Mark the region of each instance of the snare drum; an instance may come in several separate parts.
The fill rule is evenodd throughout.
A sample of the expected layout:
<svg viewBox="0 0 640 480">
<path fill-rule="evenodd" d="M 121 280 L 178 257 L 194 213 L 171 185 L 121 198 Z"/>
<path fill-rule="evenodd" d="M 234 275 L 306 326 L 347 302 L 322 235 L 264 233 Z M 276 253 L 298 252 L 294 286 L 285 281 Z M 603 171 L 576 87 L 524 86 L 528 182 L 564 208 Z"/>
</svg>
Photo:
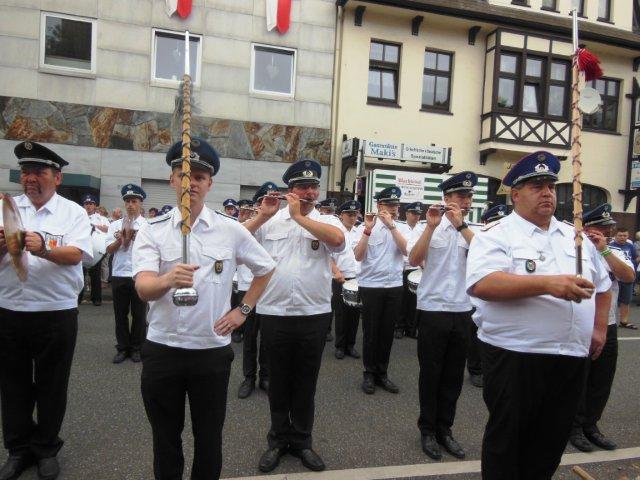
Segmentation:
<svg viewBox="0 0 640 480">
<path fill-rule="evenodd" d="M 419 286 L 423 272 L 422 269 L 417 269 L 408 274 L 407 278 L 408 288 L 411 293 L 416 294 L 418 286 Z"/>
<path fill-rule="evenodd" d="M 93 256 L 90 260 L 87 255 L 83 255 L 82 265 L 86 268 L 90 268 L 98 264 L 102 259 L 106 253 L 106 246 L 107 234 L 101 231 L 94 227 L 91 234 L 92 250 Z"/>
<path fill-rule="evenodd" d="M 343 285 L 342 291 L 342 295 L 344 303 L 349 306 L 356 308 L 361 308 L 362 304 L 359 295 L 358 284 L 357 279 L 354 278 L 346 281 Z"/>
</svg>

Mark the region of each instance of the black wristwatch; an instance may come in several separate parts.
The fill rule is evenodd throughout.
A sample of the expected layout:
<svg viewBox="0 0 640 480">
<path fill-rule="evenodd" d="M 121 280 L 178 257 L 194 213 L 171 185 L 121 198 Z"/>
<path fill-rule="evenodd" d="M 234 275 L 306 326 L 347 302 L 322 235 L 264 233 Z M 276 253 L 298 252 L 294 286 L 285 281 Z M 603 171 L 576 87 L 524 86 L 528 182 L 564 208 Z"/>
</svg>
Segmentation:
<svg viewBox="0 0 640 480">
<path fill-rule="evenodd" d="M 468 228 L 468 224 L 464 222 L 459 226 L 455 228 L 459 232 L 460 232 L 465 229 Z"/>
<path fill-rule="evenodd" d="M 238 307 L 240 311 L 244 316 L 248 316 L 251 312 L 253 308 L 247 304 L 243 303 L 238 306 Z"/>
</svg>

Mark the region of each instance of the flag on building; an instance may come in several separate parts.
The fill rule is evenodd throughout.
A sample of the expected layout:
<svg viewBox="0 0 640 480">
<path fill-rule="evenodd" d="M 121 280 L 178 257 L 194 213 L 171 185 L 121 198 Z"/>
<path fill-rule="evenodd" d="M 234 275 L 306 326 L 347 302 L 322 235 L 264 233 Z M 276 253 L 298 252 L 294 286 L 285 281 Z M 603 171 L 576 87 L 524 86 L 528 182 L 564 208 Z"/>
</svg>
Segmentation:
<svg viewBox="0 0 640 480">
<path fill-rule="evenodd" d="M 190 15 L 192 7 L 192 0 L 165 0 L 166 4 L 165 11 L 170 18 L 176 11 L 181 18 L 186 18 Z"/>
<path fill-rule="evenodd" d="M 289 28 L 290 24 L 291 0 L 265 0 L 266 4 L 266 14 L 267 30 L 272 31 L 275 27 L 282 34 L 286 33 Z"/>
</svg>

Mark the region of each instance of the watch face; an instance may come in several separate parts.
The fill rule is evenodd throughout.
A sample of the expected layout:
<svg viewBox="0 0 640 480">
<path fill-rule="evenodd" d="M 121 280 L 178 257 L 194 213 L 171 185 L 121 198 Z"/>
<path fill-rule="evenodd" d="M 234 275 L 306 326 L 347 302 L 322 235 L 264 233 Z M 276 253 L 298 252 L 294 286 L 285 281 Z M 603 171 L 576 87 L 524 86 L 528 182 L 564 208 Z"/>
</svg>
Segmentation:
<svg viewBox="0 0 640 480">
<path fill-rule="evenodd" d="M 244 315 L 248 315 L 251 311 L 251 307 L 248 305 L 244 304 L 240 306 L 240 310 Z"/>
</svg>

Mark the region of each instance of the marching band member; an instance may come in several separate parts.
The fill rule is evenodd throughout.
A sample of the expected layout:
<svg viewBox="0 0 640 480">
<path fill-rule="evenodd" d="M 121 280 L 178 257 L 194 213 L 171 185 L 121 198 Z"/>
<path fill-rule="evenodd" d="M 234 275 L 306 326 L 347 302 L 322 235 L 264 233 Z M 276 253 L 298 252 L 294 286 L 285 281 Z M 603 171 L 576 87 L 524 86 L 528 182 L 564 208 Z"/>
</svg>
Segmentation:
<svg viewBox="0 0 640 480">
<path fill-rule="evenodd" d="M 471 320 L 472 305 L 465 289 L 466 257 L 473 233 L 465 221 L 465 212 L 472 206 L 473 188 L 477 182 L 477 175 L 472 172 L 461 172 L 450 177 L 437 186 L 443 193 L 445 208 L 443 213 L 438 204 L 427 209 L 426 226 L 423 232 L 416 235 L 411 241 L 409 258 L 411 266 L 423 266 L 423 274 L 417 290 L 418 327 L 419 389 L 420 413 L 418 424 L 421 434 L 421 447 L 430 458 L 438 460 L 442 457 L 440 444 L 453 456 L 460 459 L 465 457 L 465 451 L 453 437 L 451 429 L 454 422 L 457 402 L 462 389 L 468 337 L 468 324 Z"/>
<path fill-rule="evenodd" d="M 612 301 L 609 309 L 606 341 L 599 358 L 589 361 L 587 381 L 580 407 L 574 420 L 571 434 L 569 438 L 572 445 L 585 453 L 593 450 L 592 444 L 606 450 L 614 450 L 618 445 L 601 433 L 597 425 L 607 403 L 615 375 L 618 352 L 617 327 L 618 311 L 616 301 L 619 289 L 619 282 L 634 282 L 635 274 L 632 261 L 626 256 L 624 251 L 607 245 L 616 223 L 611 217 L 611 204 L 603 204 L 583 215 L 585 232 L 596 248 L 612 282 L 611 295 Z"/>
<path fill-rule="evenodd" d="M 238 221 L 242 223 L 247 220 L 254 216 L 255 211 L 254 206 L 254 201 L 247 199 L 242 199 L 238 201 L 238 207 L 239 211 L 238 216 Z"/>
<path fill-rule="evenodd" d="M 482 343 L 483 396 L 489 412 L 482 448 L 482 475 L 484 479 L 551 478 L 560 462 L 578 407 L 583 388 L 589 352 L 597 359 L 604 345 L 610 301 L 609 289 L 611 285 L 608 274 L 593 244 L 586 240 L 582 246 L 583 276 L 575 275 L 576 253 L 573 228 L 555 219 L 556 197 L 555 184 L 560 166 L 558 159 L 548 152 L 535 152 L 524 157 L 509 170 L 502 183 L 510 188 L 514 211 L 503 219 L 487 225 L 474 237 L 469 251 L 466 284 L 477 310 L 478 336 Z"/>
<path fill-rule="evenodd" d="M 108 219 L 97 212 L 97 200 L 94 195 L 88 194 L 82 197 L 82 204 L 88 214 L 92 229 L 96 229 L 104 233 L 108 232 L 109 223 Z M 102 303 L 102 297 L 101 274 L 102 262 L 99 262 L 89 269 L 83 269 L 83 275 L 86 270 L 89 272 L 91 295 L 91 300 L 94 306 L 100 306 Z M 78 304 L 81 303 L 84 292 L 84 287 L 79 296 Z"/>
<path fill-rule="evenodd" d="M 314 418 L 314 397 L 327 331 L 331 318 L 331 279 L 330 256 L 344 249 L 345 239 L 336 217 L 320 214 L 313 206 L 319 194 L 321 165 L 312 160 L 300 160 L 289 167 L 282 178 L 288 186 L 288 192 L 285 196 L 288 206 L 279 210 L 280 195 L 268 195 L 264 197 L 257 216 L 243 224 L 249 229 L 277 262 L 276 270 L 256 308 L 265 340 L 269 373 L 269 397 L 271 417 L 271 427 L 268 434 L 269 447 L 258 462 L 261 472 L 269 472 L 278 466 L 280 457 L 287 452 L 300 458 L 306 468 L 316 471 L 325 470 L 325 465 L 321 458 L 312 448 L 312 430 Z"/>
<path fill-rule="evenodd" d="M 143 364 L 141 383 L 142 396 L 153 434 L 154 472 L 156 479 L 182 479 L 184 465 L 181 437 L 184 424 L 185 395 L 188 395 L 194 436 L 194 454 L 191 479 L 219 479 L 222 463 L 222 431 L 226 412 L 227 390 L 233 353 L 228 335 L 244 321 L 267 284 L 275 264 L 266 252 L 238 222 L 206 207 L 204 200 L 212 185 L 212 178 L 219 170 L 219 158 L 213 147 L 195 136 L 191 141 L 191 204 L 190 265 L 181 263 L 182 250 L 181 215 L 177 208 L 143 226 L 139 231 L 133 254 L 136 287 L 142 299 L 149 302 L 149 333 L 142 350 Z M 229 311 L 231 289 L 236 263 L 247 265 L 255 276 L 239 307 Z M 172 170 L 170 182 L 179 197 L 181 193 L 182 145 L 179 141 L 168 151 L 166 159 Z M 195 306 L 174 306 L 172 299 L 174 288 L 195 287 L 200 298 Z"/>
<path fill-rule="evenodd" d="M 332 262 L 333 277 L 332 282 L 332 296 L 331 303 L 335 318 L 335 354 L 336 359 L 342 359 L 347 355 L 355 359 L 361 358 L 355 347 L 360 312 L 358 308 L 345 304 L 342 295 L 343 284 L 348 280 L 355 278 L 360 267 L 356 261 L 353 249 L 357 243 L 355 224 L 357 217 L 357 213 L 361 207 L 361 203 L 353 199 L 342 204 L 338 209 L 339 217 L 341 224 L 341 229 L 345 235 L 346 247 L 344 251 L 333 255 Z"/>
<path fill-rule="evenodd" d="M 121 195 L 124 202 L 125 215 L 130 221 L 130 228 L 124 229 L 124 219 L 117 220 L 110 224 L 108 231 L 107 246 L 107 253 L 112 254 L 112 288 L 115 323 L 116 346 L 117 352 L 112 361 L 115 365 L 121 363 L 128 357 L 135 363 L 141 362 L 140 349 L 145 337 L 147 304 L 140 299 L 135 287 L 133 277 L 132 252 L 138 230 L 148 221 L 141 215 L 142 203 L 147 196 L 142 188 L 133 184 L 128 184 L 121 188 Z M 131 323 L 129 323 L 129 315 L 131 311 Z"/>
<path fill-rule="evenodd" d="M 388 377 L 387 371 L 394 333 L 395 320 L 401 308 L 403 257 L 406 253 L 406 245 L 409 232 L 405 224 L 396 222 L 400 200 L 401 190 L 397 187 L 388 187 L 375 195 L 378 211 L 378 215 L 365 214 L 364 228 L 360 227 L 357 232 L 359 237 L 354 250 L 356 260 L 361 262 L 361 270 L 358 280 L 362 305 L 363 329 L 363 358 L 364 368 L 362 390 L 368 394 L 374 394 L 376 385 L 391 393 L 398 393 L 399 389 Z"/>
<path fill-rule="evenodd" d="M 0 480 L 17 479 L 25 469 L 37 462 L 39 479 L 54 480 L 60 471 L 56 456 L 64 442 L 58 436 L 65 415 L 69 377 L 76 341 L 78 322 L 77 298 L 83 284 L 81 260 L 83 253 L 92 256 L 91 229 L 87 213 L 78 205 L 58 195 L 55 189 L 63 182 L 61 169 L 69 163 L 48 148 L 33 142 L 21 142 L 13 149 L 21 169 L 20 180 L 25 195 L 14 197 L 26 232 L 24 241 L 28 265 L 28 278 L 22 283 L 11 266 L 4 229 L 0 228 L 0 386 L 4 445 L 10 455 L 0 470 Z M 0 209 L 0 225 L 4 225 L 2 214 Z M 38 412 L 34 421 L 34 408 Z"/>
<path fill-rule="evenodd" d="M 330 215 L 335 215 L 338 204 L 338 200 L 335 198 L 328 198 L 323 200 L 318 203 L 318 208 L 321 214 Z"/>
<path fill-rule="evenodd" d="M 237 218 L 239 210 L 238 208 L 238 204 L 234 199 L 228 198 L 230 199 L 226 199 L 223 203 L 224 213 L 229 216 L 235 218 Z"/>
</svg>

